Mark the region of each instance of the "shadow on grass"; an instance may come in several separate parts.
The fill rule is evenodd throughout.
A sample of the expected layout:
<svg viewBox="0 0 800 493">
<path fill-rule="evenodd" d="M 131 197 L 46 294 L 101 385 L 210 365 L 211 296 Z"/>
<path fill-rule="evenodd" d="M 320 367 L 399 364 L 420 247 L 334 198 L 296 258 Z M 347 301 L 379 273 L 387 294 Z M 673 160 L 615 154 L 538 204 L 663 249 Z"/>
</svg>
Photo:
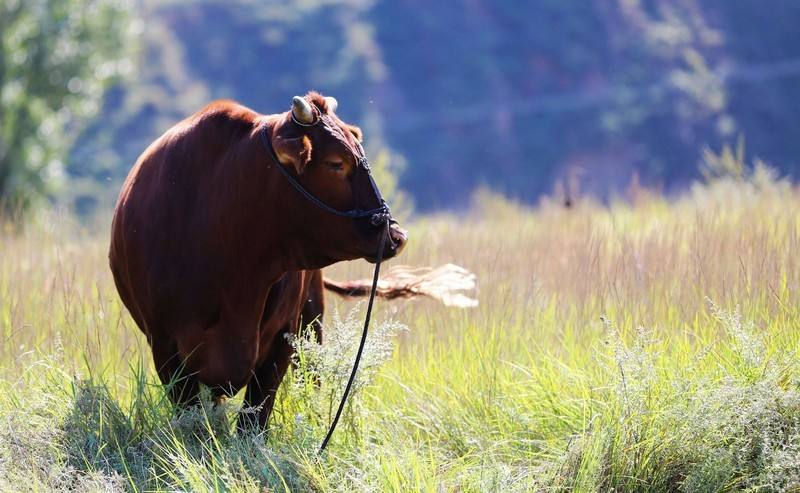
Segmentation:
<svg viewBox="0 0 800 493">
<path fill-rule="evenodd" d="M 386 339 L 399 327 L 395 322 L 377 325 L 364 357 L 360 379 L 354 389 L 335 444 L 323 458 L 316 451 L 348 374 L 359 326 L 353 314 L 324 347 L 300 337 L 291 342 L 296 345 L 296 365 L 281 387 L 271 421 L 270 434 L 251 432 L 237 435 L 233 421 L 239 409 L 234 399 L 215 406 L 208 395 L 201 397 L 199 405 L 177 411 L 167 397 L 168 392 L 147 369 L 147 364 L 133 365 L 128 376 L 93 374 L 80 380 L 64 372 L 65 363 L 58 354 L 35 362 L 13 383 L 0 379 L 0 395 L 13 396 L 13 403 L 0 402 L 0 491 L 21 489 L 41 491 L 217 491 L 300 491 L 340 488 L 355 466 L 343 463 L 341 453 L 360 447 L 358 424 L 365 419 L 364 406 L 355 404 L 378 368 L 392 352 Z"/>
<path fill-rule="evenodd" d="M 89 477 L 106 477 L 113 489 L 136 490 L 223 490 L 227 491 L 268 489 L 273 491 L 292 490 L 301 487 L 293 464 L 271 449 L 264 433 L 237 434 L 231 424 L 238 407 L 229 403 L 215 405 L 208 399 L 193 407 L 177 410 L 166 398 L 162 386 L 150 383 L 139 373 L 129 394 L 131 401 L 124 405 L 114 398 L 106 385 L 88 381 L 74 383 L 72 405 L 59 427 L 67 468 Z"/>
</svg>

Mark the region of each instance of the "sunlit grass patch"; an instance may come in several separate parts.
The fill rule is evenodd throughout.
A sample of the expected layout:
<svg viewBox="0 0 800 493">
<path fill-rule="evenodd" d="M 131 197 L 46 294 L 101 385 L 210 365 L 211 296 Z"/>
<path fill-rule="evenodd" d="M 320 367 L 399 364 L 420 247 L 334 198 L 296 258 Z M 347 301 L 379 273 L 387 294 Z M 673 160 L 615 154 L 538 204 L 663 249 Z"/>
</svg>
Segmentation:
<svg viewBox="0 0 800 493">
<path fill-rule="evenodd" d="M 268 434 L 237 435 L 234 422 L 240 399 L 215 407 L 208 403 L 176 416 L 154 374 L 147 344 L 122 308 L 106 268 L 106 238 L 57 221 L 0 236 L 0 393 L 0 489 L 60 490 L 73 483 L 81 490 L 370 491 L 787 491 L 799 488 L 800 420 L 800 315 L 800 191 L 764 172 L 757 176 L 718 179 L 672 201 L 652 194 L 606 206 L 581 200 L 568 209 L 546 201 L 534 209 L 484 194 L 469 216 L 422 216 L 412 224 L 411 241 L 401 262 L 411 265 L 461 264 L 478 274 L 480 305 L 470 310 L 447 309 L 429 300 L 381 302 L 356 390 L 327 452 L 316 454 L 351 369 L 364 309 L 329 297 L 324 346 L 297 338 L 297 358 L 279 393 Z M 342 279 L 367 277 L 369 266 L 353 262 L 327 269 L 326 275 Z"/>
</svg>

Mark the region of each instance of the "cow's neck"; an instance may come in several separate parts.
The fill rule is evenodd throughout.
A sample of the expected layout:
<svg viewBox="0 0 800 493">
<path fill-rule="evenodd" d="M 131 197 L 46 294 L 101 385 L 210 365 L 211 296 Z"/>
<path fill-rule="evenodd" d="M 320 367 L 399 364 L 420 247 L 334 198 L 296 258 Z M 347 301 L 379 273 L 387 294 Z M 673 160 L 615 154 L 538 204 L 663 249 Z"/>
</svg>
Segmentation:
<svg viewBox="0 0 800 493">
<path fill-rule="evenodd" d="M 244 230 L 247 232 L 243 241 L 252 245 L 254 257 L 252 263 L 256 265 L 254 274 L 269 284 L 276 282 L 287 272 L 300 270 L 317 269 L 333 264 L 336 260 L 315 257 L 309 253 L 309 239 L 302 236 L 302 232 L 293 221 L 296 214 L 291 205 L 297 202 L 296 191 L 287 184 L 283 175 L 272 168 L 275 164 L 266 153 L 256 134 L 252 139 L 253 155 L 250 177 L 262 185 L 258 194 L 251 199 L 253 206 Z M 262 122 L 270 127 L 270 132 L 286 115 L 268 115 Z"/>
</svg>

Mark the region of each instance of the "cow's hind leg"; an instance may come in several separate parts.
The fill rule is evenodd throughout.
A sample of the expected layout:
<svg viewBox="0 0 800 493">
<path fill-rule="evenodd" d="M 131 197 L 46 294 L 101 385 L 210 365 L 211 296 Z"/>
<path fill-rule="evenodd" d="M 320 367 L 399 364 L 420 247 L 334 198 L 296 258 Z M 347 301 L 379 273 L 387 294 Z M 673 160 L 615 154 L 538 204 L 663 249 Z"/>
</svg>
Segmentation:
<svg viewBox="0 0 800 493">
<path fill-rule="evenodd" d="M 151 343 L 154 360 L 158 376 L 167 390 L 170 400 L 178 407 L 186 407 L 196 404 L 199 399 L 199 383 L 196 376 L 186 371 L 185 366 L 177 350 L 177 346 L 173 341 L 154 338 Z"/>
<path fill-rule="evenodd" d="M 256 368 L 253 377 L 248 384 L 245 392 L 244 403 L 245 408 L 261 408 L 256 412 L 247 410 L 239 414 L 237 425 L 240 431 L 257 426 L 261 429 L 265 429 L 274 406 L 276 394 L 289 366 L 293 352 L 293 348 L 286 335 L 290 333 L 287 327 L 276 335 L 271 343 L 268 356 L 262 365 Z"/>
</svg>

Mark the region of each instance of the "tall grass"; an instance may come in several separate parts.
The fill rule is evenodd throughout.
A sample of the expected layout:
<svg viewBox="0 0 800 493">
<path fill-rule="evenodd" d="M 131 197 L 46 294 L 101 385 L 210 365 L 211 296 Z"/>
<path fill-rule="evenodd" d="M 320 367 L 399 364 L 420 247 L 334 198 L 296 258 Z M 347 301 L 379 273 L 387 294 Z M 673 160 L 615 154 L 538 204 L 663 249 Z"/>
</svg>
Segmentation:
<svg viewBox="0 0 800 493">
<path fill-rule="evenodd" d="M 365 370 L 344 419 L 326 454 L 315 454 L 351 363 L 363 307 L 330 299 L 326 343 L 322 348 L 299 340 L 297 366 L 282 386 L 269 434 L 237 436 L 231 425 L 238 399 L 216 408 L 208 404 L 176 416 L 154 376 L 148 348 L 120 304 L 106 266 L 106 238 L 48 214 L 25 229 L 0 235 L 0 414 L 0 490 L 73 490 L 379 491 L 788 491 L 800 488 L 800 316 L 800 191 L 761 168 L 755 173 L 716 180 L 670 200 L 640 190 L 632 200 L 602 205 L 586 200 L 566 209 L 548 200 L 531 209 L 483 192 L 469 214 L 419 217 L 411 225 L 412 242 L 401 261 L 413 265 L 461 264 L 478 273 L 480 307 L 470 310 L 447 309 L 427 300 L 381 303 Z M 355 262 L 334 266 L 326 275 L 339 278 L 368 277 L 370 266 Z"/>
</svg>

